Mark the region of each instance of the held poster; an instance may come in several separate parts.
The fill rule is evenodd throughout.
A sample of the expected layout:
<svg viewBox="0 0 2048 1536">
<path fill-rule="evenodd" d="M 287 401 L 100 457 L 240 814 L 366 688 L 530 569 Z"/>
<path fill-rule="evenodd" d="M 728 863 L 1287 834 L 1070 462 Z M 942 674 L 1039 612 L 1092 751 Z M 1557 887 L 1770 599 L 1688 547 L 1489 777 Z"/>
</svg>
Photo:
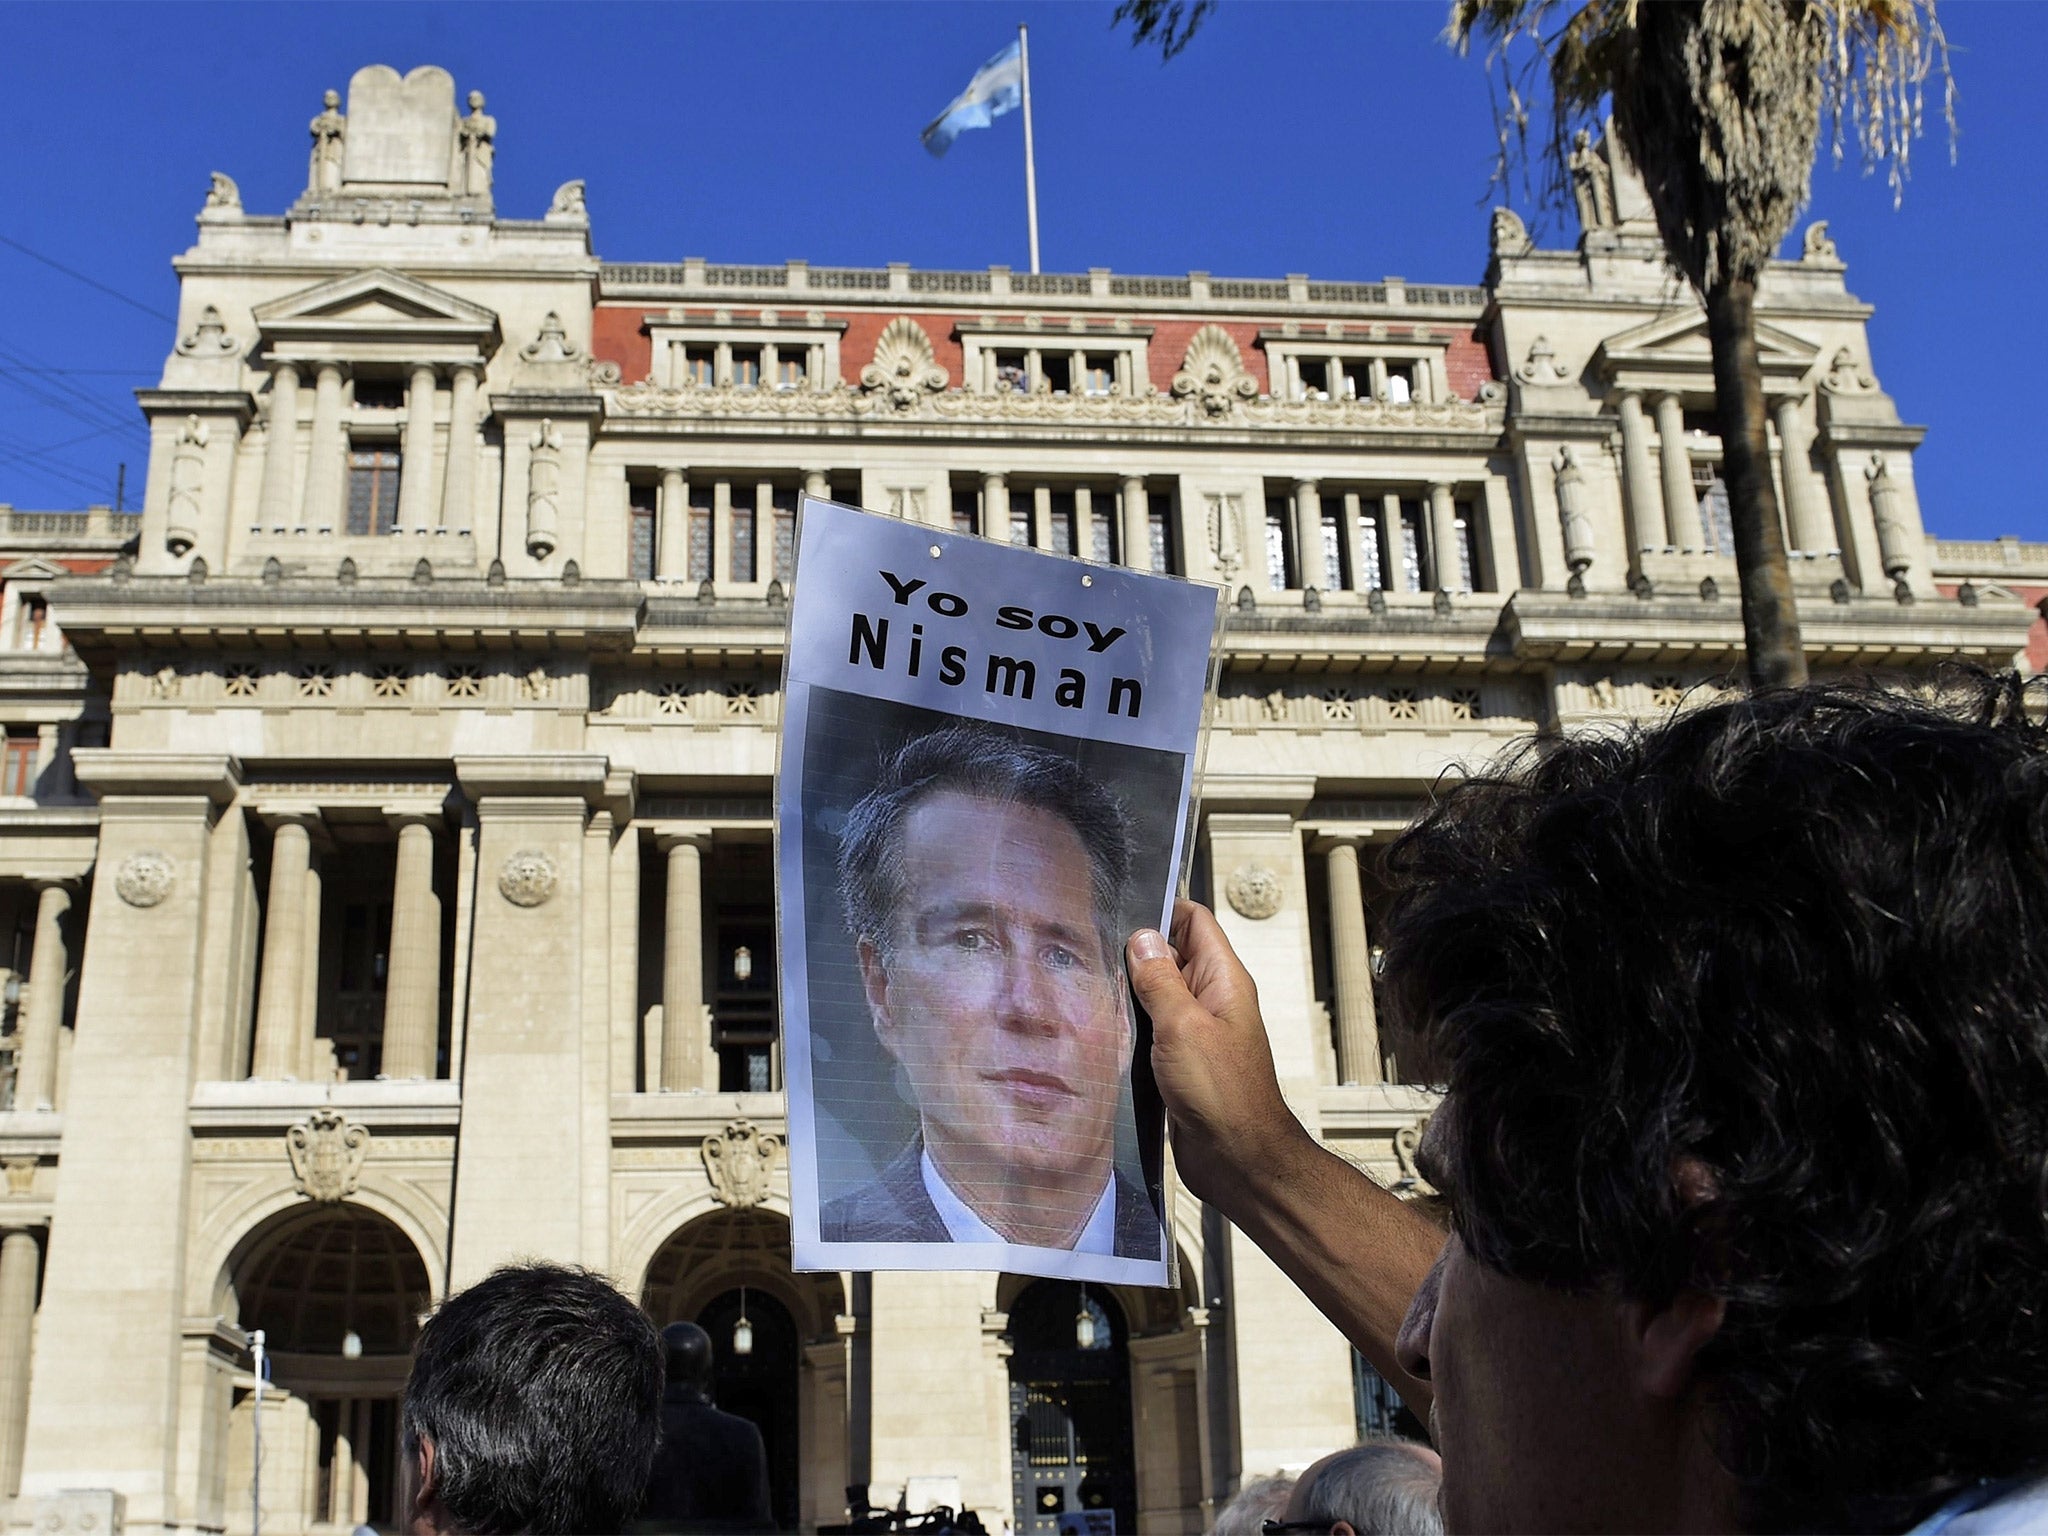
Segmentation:
<svg viewBox="0 0 2048 1536">
<path fill-rule="evenodd" d="M 1181 866 L 1220 596 L 1214 588 L 990 542 L 806 498 L 790 627 L 777 808 L 778 903 L 794 1265 L 798 1270 L 995 1270 L 1116 1283 L 1168 1285 L 1173 1271 L 1163 1173 L 1163 1116 L 1149 1067 L 1149 1042 L 1123 973 L 1123 939 L 1137 926 L 1166 927 Z"/>
</svg>

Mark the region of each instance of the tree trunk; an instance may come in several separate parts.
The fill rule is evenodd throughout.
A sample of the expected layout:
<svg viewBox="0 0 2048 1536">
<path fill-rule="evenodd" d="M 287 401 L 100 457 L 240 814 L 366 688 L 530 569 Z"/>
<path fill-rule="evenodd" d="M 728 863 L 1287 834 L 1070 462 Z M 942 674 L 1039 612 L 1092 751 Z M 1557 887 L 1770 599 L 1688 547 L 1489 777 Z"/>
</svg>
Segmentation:
<svg viewBox="0 0 2048 1536">
<path fill-rule="evenodd" d="M 1799 686 L 1807 681 L 1807 671 L 1766 438 L 1766 412 L 1753 318 L 1755 282 L 1737 279 L 1707 292 L 1706 304 L 1722 450 L 1722 477 L 1729 498 L 1744 629 L 1748 677 L 1753 689 Z"/>
</svg>

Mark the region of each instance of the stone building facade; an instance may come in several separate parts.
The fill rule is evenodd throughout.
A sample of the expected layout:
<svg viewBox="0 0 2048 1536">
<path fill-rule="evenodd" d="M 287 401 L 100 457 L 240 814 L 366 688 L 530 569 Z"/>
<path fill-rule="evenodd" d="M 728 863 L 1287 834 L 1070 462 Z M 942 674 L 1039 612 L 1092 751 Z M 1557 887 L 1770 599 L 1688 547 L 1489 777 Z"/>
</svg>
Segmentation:
<svg viewBox="0 0 2048 1536">
<path fill-rule="evenodd" d="M 1416 1191 L 1412 1138 L 1433 1102 L 1374 1021 L 1380 853 L 1444 771 L 1526 735 L 1663 710 L 1740 668 L 1740 633 L 1702 315 L 1666 270 L 1628 170 L 1593 154 L 1577 246 L 1542 249 L 1502 210 L 1481 285 L 601 261 L 579 181 L 536 218 L 501 216 L 491 195 L 496 123 L 441 70 L 367 68 L 315 118 L 307 191 L 283 214 L 252 212 L 217 174 L 180 272 L 180 320 L 158 385 L 139 394 L 153 442 L 141 517 L 5 513 L 0 624 L 0 873 L 11 1094 L 0 1127 L 0 1485 L 14 1524 L 89 1517 L 163 1530 L 299 1531 L 392 1520 L 397 1397 L 420 1314 L 511 1256 L 539 1255 L 604 1269 L 661 1320 L 702 1318 L 720 1341 L 720 1395 L 766 1430 L 785 1525 L 840 1519 L 848 1489 L 975 1507 L 993 1529 L 1044 1530 L 1054 1506 L 1114 1508 L 1121 1529 L 1198 1532 L 1241 1476 L 1309 1461 L 1388 1409 L 1344 1342 L 1243 1236 L 1192 1201 L 1174 1212 L 1184 1283 L 1151 1293 L 986 1275 L 792 1274 L 777 1046 L 770 815 L 794 507 L 806 490 L 942 526 L 1226 584 L 1232 596 L 1194 879 L 1260 980 L 1285 1089 L 1310 1127 L 1389 1185 Z M 2007 585 L 1960 582 L 1922 530 L 1910 427 L 1885 393 L 1825 228 L 1766 276 L 1758 313 L 1774 450 L 1813 665 L 1918 675 L 1949 654 L 2009 663 L 2034 616 Z M 259 1414 L 249 1342 L 262 1330 L 271 1376 Z"/>
</svg>

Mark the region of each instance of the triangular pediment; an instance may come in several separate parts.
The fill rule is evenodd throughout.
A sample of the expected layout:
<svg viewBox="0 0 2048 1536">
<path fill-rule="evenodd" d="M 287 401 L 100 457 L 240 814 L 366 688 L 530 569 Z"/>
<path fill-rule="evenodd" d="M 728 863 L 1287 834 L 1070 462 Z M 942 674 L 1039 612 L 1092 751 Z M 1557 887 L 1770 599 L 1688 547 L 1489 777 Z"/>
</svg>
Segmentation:
<svg viewBox="0 0 2048 1536">
<path fill-rule="evenodd" d="M 70 574 L 67 570 L 40 556 L 30 556 L 15 561 L 0 569 L 0 580 L 13 581 L 56 579 Z"/>
<path fill-rule="evenodd" d="M 361 328 L 368 331 L 430 332 L 441 335 L 470 335 L 480 339 L 497 331 L 497 318 L 493 311 L 447 291 L 388 268 L 375 268 L 326 282 L 255 307 L 254 318 L 267 336 L 313 331 L 331 333 L 338 328 Z"/>
<path fill-rule="evenodd" d="M 1703 312 L 1693 311 L 1658 318 L 1606 338 L 1595 352 L 1594 362 L 1609 376 L 1625 371 L 1711 371 L 1711 348 L 1706 318 Z M 1755 328 L 1760 365 L 1767 374 L 1805 373 L 1819 357 L 1819 346 L 1768 322 L 1758 321 Z"/>
</svg>

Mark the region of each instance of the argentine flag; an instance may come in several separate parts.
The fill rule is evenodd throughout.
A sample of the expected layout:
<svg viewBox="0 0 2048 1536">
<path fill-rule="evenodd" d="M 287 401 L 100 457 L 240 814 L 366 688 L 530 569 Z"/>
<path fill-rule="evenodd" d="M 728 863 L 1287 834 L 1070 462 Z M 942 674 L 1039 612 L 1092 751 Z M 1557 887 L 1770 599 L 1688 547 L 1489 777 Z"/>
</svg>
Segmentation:
<svg viewBox="0 0 2048 1536">
<path fill-rule="evenodd" d="M 988 128 L 994 118 L 1019 108 L 1022 96 L 1021 44 L 1015 40 L 980 67 L 967 87 L 921 134 L 921 141 L 934 157 L 943 157 L 959 133 L 969 128 Z"/>
</svg>

